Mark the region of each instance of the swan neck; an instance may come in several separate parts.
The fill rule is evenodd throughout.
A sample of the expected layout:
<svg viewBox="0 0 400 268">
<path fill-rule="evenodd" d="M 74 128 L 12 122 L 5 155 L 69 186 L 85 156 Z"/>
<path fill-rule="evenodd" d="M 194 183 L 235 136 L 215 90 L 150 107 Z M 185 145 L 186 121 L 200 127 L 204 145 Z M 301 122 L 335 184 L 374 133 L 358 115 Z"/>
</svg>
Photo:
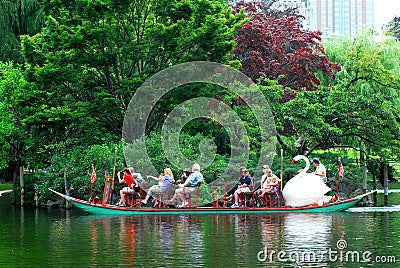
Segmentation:
<svg viewBox="0 0 400 268">
<path fill-rule="evenodd" d="M 300 172 L 301 174 L 302 175 L 303 175 L 309 170 L 310 166 L 310 162 L 308 158 L 304 156 L 300 156 L 302 157 L 300 158 L 306 162 L 306 165 L 304 169 Z"/>
</svg>

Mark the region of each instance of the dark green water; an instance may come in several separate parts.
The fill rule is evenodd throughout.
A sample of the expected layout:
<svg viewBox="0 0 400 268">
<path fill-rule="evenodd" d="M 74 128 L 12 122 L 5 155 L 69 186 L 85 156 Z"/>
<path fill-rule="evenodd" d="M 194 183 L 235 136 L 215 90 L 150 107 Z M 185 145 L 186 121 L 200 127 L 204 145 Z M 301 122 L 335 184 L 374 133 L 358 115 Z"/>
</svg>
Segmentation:
<svg viewBox="0 0 400 268">
<path fill-rule="evenodd" d="M 61 209 L 36 209 L 4 206 L 0 206 L 0 267 L 114 267 L 118 266 L 135 267 L 328 267 L 400 267 L 400 207 L 357 209 L 353 212 L 347 212 L 332 214 L 297 214 L 194 216 L 189 215 L 130 217 L 96 217 L 86 215 L 76 209 L 69 211 Z M 391 262 L 382 264 L 377 262 L 377 258 Z M 370 261 L 363 263 L 363 256 Z M 394 257 L 398 262 L 393 263 Z"/>
</svg>

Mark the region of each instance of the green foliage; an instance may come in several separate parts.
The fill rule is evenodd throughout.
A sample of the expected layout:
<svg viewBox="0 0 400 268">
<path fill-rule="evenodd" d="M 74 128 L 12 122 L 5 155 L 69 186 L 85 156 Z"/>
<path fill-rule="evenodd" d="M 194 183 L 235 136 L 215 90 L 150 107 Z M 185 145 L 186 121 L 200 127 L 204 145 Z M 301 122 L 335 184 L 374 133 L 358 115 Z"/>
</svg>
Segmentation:
<svg viewBox="0 0 400 268">
<path fill-rule="evenodd" d="M 221 62 L 239 68 L 241 62 L 232 60 L 232 51 L 236 44 L 234 38 L 236 32 L 247 19 L 242 11 L 233 15 L 226 2 L 206 0 L 194 1 L 141 0 L 135 1 L 4 1 L 0 9 L 7 15 L 0 17 L 2 51 L 0 59 L 26 60 L 22 66 L 11 63 L 0 63 L 0 169 L 14 163 L 13 168 L 22 165 L 36 170 L 33 176 L 27 176 L 27 198 L 33 198 L 31 188 L 33 184 L 42 201 L 50 196 L 48 186 L 64 193 L 64 171 L 69 185 L 74 188 L 73 196 L 88 199 L 91 165 L 95 164 L 98 179 L 94 186 L 94 194 L 101 196 L 104 183 L 102 173 L 106 170 L 112 172 L 114 147 L 118 146 L 117 171 L 126 165 L 141 166 L 140 157 L 133 158 L 134 163 L 125 163 L 120 136 L 123 118 L 132 95 L 145 80 L 159 71 L 176 64 L 196 60 Z M 326 166 L 329 177 L 336 177 L 336 154 L 315 150 L 336 147 L 352 147 L 363 151 L 369 156 L 398 156 L 400 148 L 400 97 L 400 43 L 389 37 L 378 43 L 373 35 L 365 33 L 354 40 L 341 38 L 323 41 L 329 61 L 340 63 L 342 68 L 336 75 L 337 79 L 333 82 L 320 74 L 321 85 L 314 91 L 289 91 L 277 83 L 284 77 L 277 74 L 278 80 L 259 79 L 260 89 L 270 103 L 276 123 L 280 145 L 285 151 L 284 180 L 291 178 L 302 165 L 287 167 L 294 154 L 318 155 Z M 166 166 L 171 166 L 175 175 L 180 176 L 180 170 L 167 159 L 162 145 L 161 128 L 168 114 L 179 104 L 195 97 L 206 97 L 218 99 L 237 114 L 247 133 L 250 154 L 247 167 L 259 180 L 256 167 L 260 158 L 259 148 L 262 140 L 270 137 L 262 137 L 255 114 L 240 96 L 214 85 L 199 83 L 178 87 L 164 96 L 152 112 L 148 121 L 145 142 L 152 165 L 160 172 Z M 208 183 L 222 175 L 229 161 L 232 144 L 227 130 L 217 122 L 205 118 L 188 121 L 180 134 L 179 149 L 183 156 L 191 160 L 200 159 L 202 141 L 207 138 L 215 142 L 217 154 L 211 164 L 201 171 Z M 360 166 L 348 157 L 343 157 L 347 176 L 360 175 Z M 274 173 L 280 175 L 280 164 L 277 160 L 272 166 Z M 241 137 L 239 146 L 247 146 L 246 137 Z M 245 156 L 239 156 L 233 161 L 241 163 Z M 147 176 L 147 169 L 136 170 Z M 20 39 L 24 58 L 20 54 Z M 18 6 L 24 11 L 19 15 Z M 48 19 L 43 29 L 44 18 Z"/>
<path fill-rule="evenodd" d="M 43 7 L 38 0 L 2 0 L 0 4 L 0 28 L 0 61 L 6 62 L 7 61 L 12 61 L 22 63 L 23 59 L 20 48 L 21 42 L 21 37 L 24 35 L 33 35 L 39 32 L 44 24 L 45 18 L 43 11 Z"/>
<path fill-rule="evenodd" d="M 46 25 L 38 35 L 23 37 L 23 51 L 27 64 L 26 76 L 37 85 L 27 99 L 28 107 L 34 107 L 25 121 L 29 126 L 33 140 L 31 144 L 35 155 L 44 156 L 43 152 L 53 155 L 61 148 L 84 145 L 101 144 L 110 138 L 115 141 L 119 139 L 122 127 L 123 117 L 133 94 L 144 81 L 155 73 L 172 65 L 194 60 L 203 60 L 230 63 L 232 50 L 235 44 L 234 39 L 235 32 L 245 20 L 244 13 L 231 14 L 230 9 L 221 3 L 207 0 L 197 1 L 166 1 L 140 0 L 138 1 L 124 1 L 86 2 L 54 1 L 43 3 L 48 18 Z M 173 108 L 172 105 L 159 105 L 150 119 L 148 133 L 159 128 L 165 114 Z M 186 90 L 183 94 L 175 93 L 170 98 L 172 103 L 176 100 L 187 99 L 192 96 L 192 90 Z M 41 158 L 35 159 L 31 158 L 32 164 L 40 167 L 45 166 L 49 159 Z"/>
<path fill-rule="evenodd" d="M 336 116 L 332 118 L 342 130 L 341 141 L 351 146 L 360 146 L 361 142 L 365 145 L 370 153 L 377 155 L 389 155 L 399 150 L 399 135 L 400 123 L 398 119 L 400 112 L 399 108 L 400 80 L 400 44 L 391 37 L 380 42 L 376 42 L 373 35 L 366 33 L 358 36 L 354 41 L 344 39 L 327 41 L 325 46 L 328 53 L 332 58 L 339 61 L 342 65 L 342 69 L 337 75 L 338 79 L 335 84 L 335 89 L 327 101 L 327 106 L 332 108 L 332 113 Z"/>
<path fill-rule="evenodd" d="M 23 158 L 27 152 L 26 148 L 24 146 L 24 139 L 30 136 L 26 132 L 26 128 L 24 120 L 27 111 L 23 105 L 25 97 L 32 90 L 32 84 L 26 81 L 22 71 L 18 66 L 14 67 L 12 63 L 4 63 L 0 62 L 0 145 L 0 154 L 3 154 L 0 158 L 0 168 L 5 168 L 11 160 L 22 164 Z"/>
<path fill-rule="evenodd" d="M 348 147 L 357 148 L 364 146 L 368 154 L 386 156 L 396 154 L 400 147 L 399 95 L 400 91 L 400 45 L 391 38 L 377 43 L 373 34 L 365 33 L 353 40 L 342 37 L 324 41 L 324 46 L 331 60 L 340 63 L 342 68 L 336 75 L 337 79 L 332 82 L 320 76 L 322 83 L 316 91 L 308 92 L 303 91 L 298 93 L 295 98 L 282 104 L 277 115 L 277 124 L 283 136 L 281 143 L 291 150 L 293 154 L 304 154 L 308 155 L 317 149 L 327 149 L 337 147 Z M 284 144 L 288 141 L 292 144 Z"/>
<path fill-rule="evenodd" d="M 59 150 L 51 159 L 51 163 L 48 168 L 34 172 L 35 179 L 35 190 L 38 194 L 41 201 L 46 200 L 51 194 L 48 187 L 60 192 L 65 192 L 64 175 L 67 180 L 68 187 L 73 187 L 73 195 L 79 198 L 88 199 L 90 186 L 91 174 L 91 166 L 93 163 L 97 175 L 97 179 L 93 188 L 93 196 L 102 196 L 105 176 L 101 175 L 108 171 L 111 176 L 113 172 L 115 147 L 117 147 L 116 169 L 120 170 L 125 166 L 124 161 L 122 145 L 113 143 L 99 145 L 93 145 L 89 147 L 81 146 L 77 146 L 70 150 Z M 116 185 L 119 184 L 117 180 Z"/>
<path fill-rule="evenodd" d="M 0 182 L 0 191 L 7 190 L 11 190 L 13 189 L 13 185 L 8 183 L 4 184 L 1 184 Z"/>
<path fill-rule="evenodd" d="M 393 36 L 397 38 L 397 40 L 400 40 L 400 17 L 397 17 L 397 16 L 391 20 L 388 24 L 385 31 L 386 33 L 387 34 Z"/>
</svg>

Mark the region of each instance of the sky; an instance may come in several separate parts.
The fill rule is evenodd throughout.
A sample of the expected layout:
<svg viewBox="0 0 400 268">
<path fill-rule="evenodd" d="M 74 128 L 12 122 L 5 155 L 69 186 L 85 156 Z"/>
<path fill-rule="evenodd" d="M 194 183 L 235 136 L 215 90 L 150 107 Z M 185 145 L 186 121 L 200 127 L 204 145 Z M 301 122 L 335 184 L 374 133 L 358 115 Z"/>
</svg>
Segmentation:
<svg viewBox="0 0 400 268">
<path fill-rule="evenodd" d="M 375 17 L 374 20 L 375 24 L 375 28 L 376 30 L 380 30 L 383 24 L 386 24 L 394 18 L 395 16 L 400 17 L 400 0 L 374 0 Z"/>
</svg>

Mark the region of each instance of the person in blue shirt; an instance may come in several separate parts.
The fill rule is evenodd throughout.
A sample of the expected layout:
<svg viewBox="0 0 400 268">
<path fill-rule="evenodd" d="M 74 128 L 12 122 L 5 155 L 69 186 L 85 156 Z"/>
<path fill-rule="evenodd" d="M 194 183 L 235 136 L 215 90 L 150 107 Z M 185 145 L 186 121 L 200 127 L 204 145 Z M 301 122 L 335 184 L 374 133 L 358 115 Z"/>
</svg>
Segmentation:
<svg viewBox="0 0 400 268">
<path fill-rule="evenodd" d="M 142 204 L 146 206 L 148 199 L 152 196 L 157 193 L 161 193 L 167 191 L 167 190 L 170 185 L 170 184 L 174 183 L 174 177 L 171 169 L 169 168 L 165 168 L 164 170 L 164 174 L 161 174 L 158 178 L 153 176 L 147 176 L 147 178 L 152 178 L 157 181 L 158 181 L 158 185 L 154 185 L 148 189 L 146 197 L 141 201 Z M 156 200 L 154 206 L 158 204 L 157 203 Z"/>
<path fill-rule="evenodd" d="M 241 194 L 242 193 L 250 192 L 251 191 L 250 188 L 252 185 L 252 180 L 248 170 L 243 168 L 242 173 L 243 174 L 239 181 L 241 185 L 240 184 L 234 194 L 235 203 L 230 207 L 233 208 L 239 208 L 239 203 L 238 205 L 240 193 Z"/>
<path fill-rule="evenodd" d="M 175 190 L 175 194 L 173 198 L 168 202 L 172 204 L 175 200 L 179 198 L 181 200 L 181 204 L 176 206 L 179 208 L 182 208 L 188 205 L 188 203 L 186 200 L 185 195 L 188 194 L 193 194 L 196 190 L 200 183 L 204 182 L 203 181 L 203 176 L 200 172 L 200 165 L 195 163 L 192 167 L 192 172 L 189 176 L 185 181 L 184 183 L 178 185 L 179 188 Z"/>
</svg>

